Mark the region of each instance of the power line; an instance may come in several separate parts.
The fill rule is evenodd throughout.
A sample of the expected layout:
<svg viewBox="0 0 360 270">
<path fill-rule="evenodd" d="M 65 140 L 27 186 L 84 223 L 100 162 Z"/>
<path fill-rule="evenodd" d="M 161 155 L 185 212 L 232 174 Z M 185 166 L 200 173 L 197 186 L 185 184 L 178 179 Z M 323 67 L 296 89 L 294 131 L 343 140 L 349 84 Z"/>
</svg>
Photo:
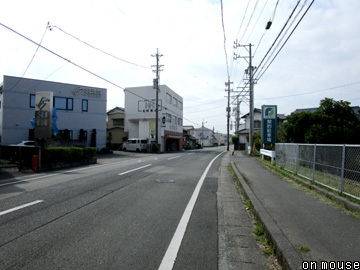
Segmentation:
<svg viewBox="0 0 360 270">
<path fill-rule="evenodd" d="M 39 44 L 36 49 L 35 52 L 32 57 L 24 72 L 23 73 L 20 78 L 18 78 L 17 82 L 8 90 L 12 90 L 14 87 L 18 86 L 17 85 L 25 75 L 35 57 L 36 53 L 37 53 L 41 43 L 42 43 L 44 37 L 48 28 L 49 24 L 49 22 L 48 22 L 46 27 Z"/>
<path fill-rule="evenodd" d="M 144 68 L 148 69 L 152 69 L 149 67 L 145 66 L 134 63 L 124 59 L 120 58 L 102 50 L 84 41 L 65 31 L 59 27 L 55 26 L 56 25 L 52 25 L 50 26 L 58 29 L 65 34 L 71 37 L 88 46 L 100 52 L 116 59 L 129 64 Z"/>
<path fill-rule="evenodd" d="M 287 42 L 298 26 L 310 8 L 314 2 L 316 0 L 312 0 L 312 1 L 300 19 L 294 28 L 285 41 L 279 50 L 273 58 L 269 64 L 263 72 L 257 78 L 257 80 L 259 80 L 267 70 L 273 62 L 277 56 L 280 52 Z"/>
<path fill-rule="evenodd" d="M 222 0 L 220 0 L 221 4 L 221 14 L 222 24 L 224 40 L 224 49 L 226 61 L 227 72 L 228 78 L 230 78 L 229 69 L 227 53 L 226 46 L 226 41 L 225 28 L 224 23 L 223 8 L 223 4 Z"/>
<path fill-rule="evenodd" d="M 305 0 L 302 6 L 295 16 L 293 20 L 292 20 L 290 24 L 285 31 L 275 47 L 273 49 L 271 53 L 267 59 L 265 60 L 264 65 L 261 70 L 262 71 L 266 65 L 267 65 L 271 58 L 274 54 L 282 42 L 290 29 L 294 23 L 297 19 L 300 14 L 305 6 L 308 0 Z"/>
<path fill-rule="evenodd" d="M 124 88 L 116 84 L 89 70 L 71 61 L 60 55 L 45 47 L 38 43 L 23 35 L 9 27 L 1 23 L 0 24 L 0 25 L 14 33 L 20 36 L 30 42 L 36 45 L 37 45 L 43 49 L 54 55 L 83 70 L 98 78 L 107 82 L 121 89 L 125 89 Z"/>
<path fill-rule="evenodd" d="M 291 18 L 294 13 L 300 2 L 300 0 L 298 0 L 297 4 L 296 5 L 290 15 L 280 32 L 271 46 L 263 58 L 258 66 L 256 71 L 254 72 L 254 76 L 255 75 L 268 55 L 272 49 L 282 33 L 286 27 Z"/>
<path fill-rule="evenodd" d="M 219 106 L 207 109 L 195 111 L 192 112 L 188 112 L 188 114 L 196 113 L 200 112 L 207 111 L 215 109 L 221 108 L 224 106 L 222 105 L 220 106 Z"/>
<path fill-rule="evenodd" d="M 246 33 L 251 21 L 257 7 L 258 3 L 259 0 L 257 0 L 255 4 L 254 8 L 250 17 L 248 23 L 244 32 L 241 38 L 240 39 L 240 44 L 242 44 L 243 37 L 244 37 Z"/>
<path fill-rule="evenodd" d="M 247 39 L 244 43 L 246 44 L 251 36 L 256 26 L 259 21 L 259 19 L 260 19 L 263 12 L 268 2 L 268 0 L 266 0 L 266 1 L 258 17 L 258 18 L 255 23 Z"/>
<path fill-rule="evenodd" d="M 356 82 L 348 84 L 332 87 L 324 89 L 318 90 L 307 92 L 306 92 L 295 94 L 290 95 L 282 96 L 267 98 L 259 98 L 260 100 L 264 100 L 277 99 L 291 97 L 304 95 L 311 94 L 319 92 L 327 91 L 337 89 L 346 87 L 358 84 L 360 84 L 360 80 L 359 82 Z"/>
</svg>

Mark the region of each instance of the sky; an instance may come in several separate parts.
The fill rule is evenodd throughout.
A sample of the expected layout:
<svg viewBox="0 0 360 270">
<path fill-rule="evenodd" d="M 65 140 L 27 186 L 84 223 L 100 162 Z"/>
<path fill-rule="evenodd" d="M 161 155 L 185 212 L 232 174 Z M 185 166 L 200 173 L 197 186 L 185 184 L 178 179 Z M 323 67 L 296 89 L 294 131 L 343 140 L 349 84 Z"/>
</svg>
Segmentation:
<svg viewBox="0 0 360 270">
<path fill-rule="evenodd" d="M 240 95 L 240 115 L 249 113 L 248 95 L 242 90 L 248 80 L 244 72 L 249 66 L 249 44 L 252 51 L 252 65 L 255 69 L 254 106 L 259 109 L 263 105 L 277 105 L 279 113 L 287 115 L 299 108 L 318 107 L 321 100 L 327 97 L 351 102 L 351 107 L 360 105 L 360 37 L 358 28 L 360 24 L 360 1 L 356 0 L 225 0 L 132 0 L 80 0 L 44 1 L 13 0 L 0 2 L 0 77 L 4 75 L 107 88 L 107 110 L 124 106 L 124 88 L 151 85 L 155 76 L 152 66 L 156 64 L 155 53 L 159 50 L 161 68 L 160 83 L 165 84 L 183 97 L 184 110 L 183 123 L 197 128 L 203 125 L 218 132 L 227 133 L 227 96 L 225 82 L 231 81 L 232 134 L 235 127 L 235 119 L 236 95 Z M 41 44 L 46 50 L 20 36 L 19 34 Z M 243 46 L 234 49 L 234 41 Z M 265 27 L 271 21 L 271 28 L 265 31 Z M 234 60 L 234 53 L 241 57 Z"/>
</svg>

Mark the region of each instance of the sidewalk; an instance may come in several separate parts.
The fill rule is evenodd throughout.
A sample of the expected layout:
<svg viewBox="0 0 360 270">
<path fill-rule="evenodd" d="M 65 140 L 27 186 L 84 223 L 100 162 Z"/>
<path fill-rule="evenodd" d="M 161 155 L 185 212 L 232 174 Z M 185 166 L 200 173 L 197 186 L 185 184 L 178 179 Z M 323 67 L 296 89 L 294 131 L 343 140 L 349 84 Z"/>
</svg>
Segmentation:
<svg viewBox="0 0 360 270">
<path fill-rule="evenodd" d="M 257 162 L 256 157 L 251 157 L 241 152 L 235 151 L 231 159 L 233 167 L 247 196 L 251 201 L 256 214 L 264 226 L 268 237 L 274 244 L 278 258 L 284 269 L 348 269 L 349 263 L 341 266 L 341 262 L 351 262 L 355 270 L 360 259 L 360 220 L 324 203 L 317 198 L 306 194 L 303 190 L 294 188 L 280 176 L 273 173 Z M 321 268 L 331 261 L 327 268 Z M 336 268 L 332 268 L 336 264 Z"/>
<path fill-rule="evenodd" d="M 256 241 L 255 236 L 253 233 L 254 228 L 253 221 L 245 210 L 245 207 L 233 181 L 231 173 L 228 167 L 230 163 L 229 152 L 222 158 L 222 163 L 220 169 L 220 174 L 218 184 L 217 200 L 218 202 L 218 222 L 219 248 L 218 270 L 231 270 L 235 269 L 250 270 L 262 270 L 267 269 L 267 258 L 262 252 Z"/>
</svg>

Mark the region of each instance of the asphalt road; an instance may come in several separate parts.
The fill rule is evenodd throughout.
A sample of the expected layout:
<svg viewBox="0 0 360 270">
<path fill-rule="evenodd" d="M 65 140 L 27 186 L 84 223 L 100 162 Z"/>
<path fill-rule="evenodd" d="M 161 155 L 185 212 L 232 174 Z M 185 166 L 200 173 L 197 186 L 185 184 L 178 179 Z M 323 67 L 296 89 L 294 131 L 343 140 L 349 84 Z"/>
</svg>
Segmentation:
<svg viewBox="0 0 360 270">
<path fill-rule="evenodd" d="M 221 155 L 209 166 L 210 162 L 223 151 L 224 147 L 209 149 L 169 154 L 156 155 L 128 153 L 120 159 L 112 158 L 95 165 L 27 177 L 16 183 L 0 185 L 0 269 L 152 269 L 218 269 L 217 207 L 216 196 Z M 175 252 L 173 264 L 169 263 Z M 208 166 L 206 178 L 204 174 Z M 197 184 L 202 183 L 201 189 Z M 184 231 L 183 237 L 179 232 Z M 178 244 L 179 250 L 175 248 Z"/>
</svg>

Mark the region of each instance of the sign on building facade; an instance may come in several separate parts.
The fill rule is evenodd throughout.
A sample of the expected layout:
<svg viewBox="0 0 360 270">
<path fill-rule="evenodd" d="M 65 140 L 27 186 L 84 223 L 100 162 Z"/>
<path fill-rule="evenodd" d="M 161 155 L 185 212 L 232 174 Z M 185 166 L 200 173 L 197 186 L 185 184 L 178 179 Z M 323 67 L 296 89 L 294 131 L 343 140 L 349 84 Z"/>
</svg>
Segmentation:
<svg viewBox="0 0 360 270">
<path fill-rule="evenodd" d="M 276 143 L 277 123 L 277 106 L 275 105 L 263 105 L 262 108 L 262 143 L 265 144 L 274 144 Z"/>
<path fill-rule="evenodd" d="M 36 92 L 35 103 L 35 135 L 34 133 L 35 138 L 51 138 L 52 130 L 52 122 L 53 100 L 53 92 Z"/>
</svg>

